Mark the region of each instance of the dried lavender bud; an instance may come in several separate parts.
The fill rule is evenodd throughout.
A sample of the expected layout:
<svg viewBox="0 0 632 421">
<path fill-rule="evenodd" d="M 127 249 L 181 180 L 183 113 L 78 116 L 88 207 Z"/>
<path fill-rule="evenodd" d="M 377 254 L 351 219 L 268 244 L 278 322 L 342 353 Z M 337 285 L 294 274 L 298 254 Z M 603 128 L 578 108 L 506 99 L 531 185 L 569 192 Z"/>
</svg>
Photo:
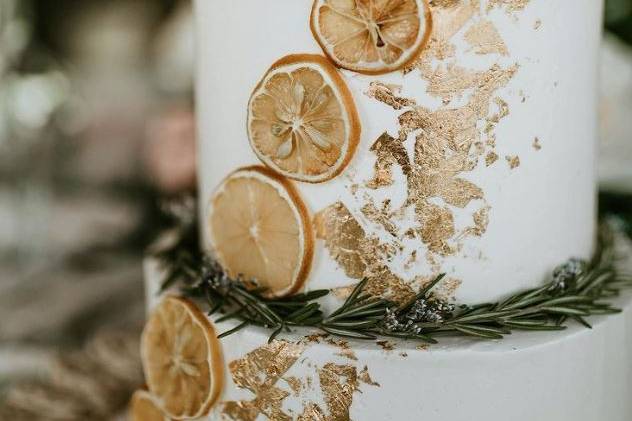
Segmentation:
<svg viewBox="0 0 632 421">
<path fill-rule="evenodd" d="M 394 332 L 414 333 L 417 334 L 421 332 L 421 328 L 416 325 L 419 323 L 441 323 L 451 317 L 455 310 L 455 306 L 444 301 L 431 296 L 430 298 L 420 298 L 403 314 L 399 314 L 389 308 L 383 322 L 383 327 L 387 330 Z"/>
<path fill-rule="evenodd" d="M 553 272 L 553 280 L 551 290 L 555 292 L 563 292 L 574 287 L 577 279 L 586 269 L 587 264 L 584 260 L 573 258 L 557 267 Z"/>
</svg>

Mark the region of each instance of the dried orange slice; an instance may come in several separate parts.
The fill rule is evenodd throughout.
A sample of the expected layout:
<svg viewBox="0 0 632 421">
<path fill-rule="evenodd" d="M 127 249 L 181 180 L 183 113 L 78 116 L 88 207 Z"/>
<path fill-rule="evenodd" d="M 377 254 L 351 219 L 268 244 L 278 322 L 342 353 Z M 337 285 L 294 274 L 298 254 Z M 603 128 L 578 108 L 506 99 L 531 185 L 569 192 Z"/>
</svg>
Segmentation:
<svg viewBox="0 0 632 421">
<path fill-rule="evenodd" d="M 315 183 L 326 181 L 341 173 L 354 155 L 360 136 L 360 124 L 356 108 L 346 83 L 326 58 L 318 55 L 289 55 L 275 63 L 254 90 L 248 105 L 248 132 L 251 146 L 261 161 L 280 174 L 296 180 Z"/>
<path fill-rule="evenodd" d="M 315 0 L 312 11 L 311 20 L 312 33 L 326 54 L 340 67 L 364 74 L 383 74 L 400 69 L 417 59 L 430 37 L 432 22 L 428 0 Z"/>
<path fill-rule="evenodd" d="M 138 390 L 133 395 L 130 403 L 129 416 L 130 421 L 170 421 L 164 414 L 154 401 L 154 399 L 148 391 Z"/>
<path fill-rule="evenodd" d="M 267 288 L 266 296 L 277 297 L 293 294 L 301 289 L 308 275 L 313 255 L 313 236 L 306 207 L 291 182 L 264 167 L 257 166 L 240 169 L 229 175 L 222 183 L 212 197 L 209 205 L 208 224 L 212 251 L 219 262 L 232 277 L 242 276 L 244 279 L 256 281 L 258 285 Z"/>
<path fill-rule="evenodd" d="M 153 312 L 144 329 L 141 341 L 141 357 L 149 391 L 155 397 L 155 401 L 170 419 L 193 419 L 206 415 L 219 398 L 223 383 L 224 370 L 221 346 L 214 328 L 202 312 L 191 302 L 182 298 L 166 297 Z"/>
</svg>

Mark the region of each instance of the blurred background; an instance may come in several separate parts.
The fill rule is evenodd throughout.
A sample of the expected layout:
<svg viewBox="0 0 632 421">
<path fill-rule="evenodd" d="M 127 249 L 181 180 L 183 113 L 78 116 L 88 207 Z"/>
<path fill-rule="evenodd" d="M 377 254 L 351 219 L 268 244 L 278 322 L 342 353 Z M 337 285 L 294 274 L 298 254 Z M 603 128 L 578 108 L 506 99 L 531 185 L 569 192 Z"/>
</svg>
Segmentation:
<svg viewBox="0 0 632 421">
<path fill-rule="evenodd" d="M 0 420 L 121 420 L 130 392 L 142 382 L 137 352 L 138 338 L 144 317 L 141 263 L 144 248 L 165 223 L 160 210 L 160 198 L 178 195 L 194 189 L 195 134 L 192 93 L 194 51 L 191 6 L 189 0 L 0 0 Z M 602 104 L 601 181 L 603 206 L 632 209 L 632 134 L 632 0 L 607 0 L 606 33 L 602 55 Z"/>
</svg>

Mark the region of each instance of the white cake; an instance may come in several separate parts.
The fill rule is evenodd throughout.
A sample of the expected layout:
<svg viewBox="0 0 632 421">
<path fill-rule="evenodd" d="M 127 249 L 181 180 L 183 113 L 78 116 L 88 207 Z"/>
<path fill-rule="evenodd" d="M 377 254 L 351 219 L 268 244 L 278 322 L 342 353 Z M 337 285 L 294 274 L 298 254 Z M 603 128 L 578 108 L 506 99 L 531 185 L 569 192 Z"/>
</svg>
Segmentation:
<svg viewBox="0 0 632 421">
<path fill-rule="evenodd" d="M 629 362 L 632 357 L 632 300 L 629 293 L 613 304 L 625 310 L 622 314 L 591 319 L 593 330 L 576 324 L 563 332 L 518 332 L 500 341 L 475 341 L 463 338 L 445 338 L 437 345 L 429 346 L 410 341 L 387 340 L 383 342 L 344 340 L 303 331 L 283 336 L 281 340 L 268 345 L 269 330 L 257 328 L 247 328 L 221 340 L 223 356 L 226 365 L 223 390 L 220 400 L 209 414 L 199 421 L 295 420 L 306 421 L 352 420 L 363 421 L 410 420 L 454 421 L 491 420 L 534 421 L 629 421 L 632 416 L 632 403 L 628 397 L 632 387 L 632 371 Z M 164 276 L 155 260 L 148 260 L 145 268 L 148 311 L 154 310 L 162 298 L 158 292 Z M 235 321 L 214 324 L 219 333 L 236 327 Z M 155 421 L 149 418 L 132 421 Z M 326 382 L 330 376 L 335 382 Z"/>
<path fill-rule="evenodd" d="M 518 0 L 476 1 L 432 1 L 436 46 L 423 53 L 424 62 L 404 75 L 401 71 L 379 76 L 365 76 L 346 70 L 340 71 L 351 91 L 361 120 L 362 135 L 355 156 L 342 174 L 324 184 L 295 183 L 312 216 L 337 202 L 343 203 L 369 236 L 378 236 L 385 245 L 404 248 L 385 263 L 404 282 L 446 271 L 455 284 L 454 295 L 459 302 L 482 302 L 499 298 L 523 288 L 538 285 L 554 266 L 571 257 L 589 257 L 593 250 L 596 218 L 595 169 L 598 49 L 601 33 L 602 1 L 592 0 Z M 197 104 L 199 136 L 200 213 L 206 218 L 209 198 L 223 179 L 236 168 L 261 163 L 249 144 L 246 123 L 248 101 L 256 85 L 274 61 L 292 53 L 323 53 L 309 28 L 311 0 L 241 0 L 233 2 L 199 1 L 195 3 L 198 32 L 197 73 Z M 407 198 L 406 180 L 399 165 L 393 165 L 393 184 L 376 189 L 366 186 L 374 178 L 376 155 L 370 148 L 384 132 L 396 138 L 401 127 L 397 118 L 414 107 L 395 109 L 367 95 L 374 83 L 401 85 L 401 97 L 410 98 L 429 113 L 454 111 L 461 114 L 442 117 L 458 131 L 454 140 L 467 142 L 469 161 L 455 172 L 455 177 L 470 182 L 458 206 L 447 204 L 438 187 L 421 199 L 442 208 L 439 213 L 454 221 L 449 233 L 433 233 L 426 242 L 404 236 L 408 228 L 420 229 L 414 210 L 404 204 Z M 358 283 L 333 259 L 323 240 L 318 240 L 307 289 L 344 287 Z M 373 218 L 361 209 L 381 208 L 388 197 L 391 211 L 406 210 L 406 218 L 390 218 L 397 230 L 395 238 Z M 416 159 L 413 153 L 416 131 L 404 141 L 410 160 Z M 472 96 L 484 105 L 470 116 Z M 519 166 L 512 169 L 506 157 L 519 158 Z M 429 253 L 429 242 L 446 243 L 447 253 L 437 243 Z M 498 161 L 486 166 L 486 158 L 498 155 Z M 460 184 L 444 193 L 459 195 Z M 410 263 L 412 250 L 418 251 L 416 261 Z M 449 147 L 445 155 L 457 153 Z M 480 154 L 475 143 L 482 142 Z M 495 141 L 495 148 L 485 143 Z"/>
<path fill-rule="evenodd" d="M 493 302 L 528 288 L 541 286 L 557 265 L 571 258 L 590 259 L 596 247 L 596 175 L 595 168 L 598 47 L 601 33 L 602 1 L 591 0 L 390 0 L 419 11 L 419 23 L 396 14 L 389 21 L 405 22 L 376 41 L 381 49 L 404 42 L 402 32 L 417 29 L 402 47 L 371 61 L 370 46 L 353 56 L 340 40 L 335 49 L 328 44 L 339 30 L 355 36 L 348 27 L 361 19 L 351 13 L 363 0 L 197 0 L 195 6 L 198 40 L 197 104 L 199 135 L 200 222 L 203 248 L 231 274 L 255 279 L 278 295 L 325 288 L 334 291 L 321 305 L 331 312 L 362 278 L 372 294 L 403 303 L 440 273 L 448 274 L 436 289 L 438 298 L 455 304 Z M 456 338 L 429 347 L 413 341 L 369 341 L 347 340 L 298 329 L 269 344 L 270 330 L 250 326 L 222 339 L 223 387 L 205 420 L 309 420 L 334 421 L 409 420 L 454 421 L 477 420 L 623 421 L 632 418 L 630 358 L 630 307 L 625 296 L 614 303 L 626 310 L 622 314 L 594 319 L 592 331 L 575 324 L 563 332 L 522 332 L 498 342 Z M 284 208 L 275 225 L 288 224 L 287 242 L 264 241 L 260 225 L 246 227 L 260 255 L 251 254 L 251 241 L 227 243 L 243 220 Z M 164 275 L 152 259 L 146 267 L 149 308 L 155 308 L 160 298 L 157 292 Z M 305 128 L 326 99 L 328 122 Z M 207 319 L 218 334 L 238 326 L 236 321 L 215 322 Z M 264 107 L 277 93 L 292 101 L 277 100 L 273 113 Z M 375 0 L 372 4 L 387 8 L 389 1 Z M 268 274 L 290 277 L 287 284 Z"/>
</svg>

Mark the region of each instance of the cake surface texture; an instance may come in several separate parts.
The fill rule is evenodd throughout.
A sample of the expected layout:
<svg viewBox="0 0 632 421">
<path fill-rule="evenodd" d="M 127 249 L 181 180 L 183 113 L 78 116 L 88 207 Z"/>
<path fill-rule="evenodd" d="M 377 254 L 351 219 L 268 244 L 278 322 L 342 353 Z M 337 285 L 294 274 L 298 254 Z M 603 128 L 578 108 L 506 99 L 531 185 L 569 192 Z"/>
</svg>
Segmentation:
<svg viewBox="0 0 632 421">
<path fill-rule="evenodd" d="M 196 0 L 199 218 L 201 247 L 222 276 L 199 275 L 220 294 L 198 297 L 225 302 L 229 279 L 238 283 L 235 314 L 206 316 L 207 305 L 192 294 L 182 299 L 176 289 L 159 292 L 167 273 L 153 258 L 146 262 L 146 289 L 150 316 L 142 344 L 150 393 L 139 392 L 136 400 L 142 412 L 165 411 L 165 418 L 238 421 L 368 421 L 399 420 L 628 421 L 632 416 L 629 330 L 632 316 L 628 294 L 615 299 L 622 313 L 591 318 L 592 331 L 574 323 L 563 331 L 555 330 L 571 317 L 586 324 L 581 315 L 597 298 L 564 296 L 542 286 L 562 261 L 568 270 L 590 260 L 597 249 L 596 165 L 598 56 L 604 3 L 596 0 Z M 498 302 L 529 288 L 540 288 L 545 331 L 515 333 L 498 342 L 455 337 L 430 346 L 421 341 L 343 338 L 324 324 L 305 325 L 322 329 L 289 328 L 308 318 L 292 295 L 325 289 L 330 293 L 314 305 L 341 329 L 390 315 L 405 313 L 418 304 L 434 304 L 432 317 L 441 317 L 441 311 L 464 315 L 457 330 L 467 334 L 477 310 L 514 316 L 494 324 L 484 320 L 474 333 L 491 340 L 512 333 L 510 327 L 543 327 L 514 301 Z M 335 311 L 342 303 L 355 302 L 366 320 L 344 319 Z M 266 321 L 273 306 L 292 308 L 285 319 Z M 444 333 L 434 319 L 414 319 L 433 333 Z M 248 294 L 252 290 L 264 304 L 262 311 Z M 380 314 L 373 305 L 391 305 Z M 598 303 L 602 315 L 612 309 Z"/>
</svg>

